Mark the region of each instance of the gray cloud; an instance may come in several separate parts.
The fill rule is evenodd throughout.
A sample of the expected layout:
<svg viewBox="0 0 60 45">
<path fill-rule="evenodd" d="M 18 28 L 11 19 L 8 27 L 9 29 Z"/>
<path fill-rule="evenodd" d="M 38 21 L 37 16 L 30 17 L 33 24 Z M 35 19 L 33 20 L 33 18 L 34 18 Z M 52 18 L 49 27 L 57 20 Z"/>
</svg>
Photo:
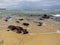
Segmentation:
<svg viewBox="0 0 60 45">
<path fill-rule="evenodd" d="M 24 9 L 22 8 L 26 9 L 24 8 L 29 9 L 30 8 L 31 9 L 35 9 L 48 8 L 53 8 L 53 6 L 56 7 L 57 6 L 58 8 L 60 4 L 60 0 L 0 0 L 0 8 L 20 8 Z"/>
</svg>

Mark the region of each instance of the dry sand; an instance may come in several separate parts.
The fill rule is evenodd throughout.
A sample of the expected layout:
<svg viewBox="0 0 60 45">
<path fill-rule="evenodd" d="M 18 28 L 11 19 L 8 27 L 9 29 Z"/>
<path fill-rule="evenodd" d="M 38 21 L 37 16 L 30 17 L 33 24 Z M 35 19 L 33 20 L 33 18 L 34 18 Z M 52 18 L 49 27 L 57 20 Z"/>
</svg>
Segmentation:
<svg viewBox="0 0 60 45">
<path fill-rule="evenodd" d="M 22 22 L 21 20 L 19 24 L 14 21 L 15 22 L 11 21 L 5 22 L 4 20 L 0 20 L 0 45 L 60 45 L 60 33 L 56 32 L 59 31 L 60 31 L 60 23 L 49 19 L 45 20 L 40 21 L 42 20 L 30 20 L 24 19 Z M 25 35 L 23 34 L 17 34 L 16 32 L 12 31 L 6 31 L 9 29 L 7 27 L 10 25 L 20 26 L 23 27 L 25 30 L 26 28 L 29 32 L 30 33 Z M 24 22 L 26 22 L 30 24 L 28 27 L 27 27 L 21 24 Z M 37 26 L 37 23 L 33 23 L 36 22 L 43 22 L 43 25 L 41 26 Z"/>
</svg>

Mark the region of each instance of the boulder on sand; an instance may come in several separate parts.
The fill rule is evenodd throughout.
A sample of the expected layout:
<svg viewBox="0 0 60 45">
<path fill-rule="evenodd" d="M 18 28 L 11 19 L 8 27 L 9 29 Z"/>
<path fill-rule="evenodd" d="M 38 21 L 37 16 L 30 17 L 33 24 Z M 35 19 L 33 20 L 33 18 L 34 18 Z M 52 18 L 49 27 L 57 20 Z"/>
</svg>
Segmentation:
<svg viewBox="0 0 60 45">
<path fill-rule="evenodd" d="M 13 30 L 17 30 L 17 33 L 22 33 L 23 31 L 23 34 L 28 34 L 28 33 L 27 29 L 23 29 L 22 27 L 10 25 L 11 26 L 8 26 L 9 29 L 13 31 Z"/>
<path fill-rule="evenodd" d="M 25 20 L 22 18 L 23 19 L 18 19 L 21 21 Z"/>
<path fill-rule="evenodd" d="M 24 26 L 29 26 L 29 23 L 23 23 Z"/>
<path fill-rule="evenodd" d="M 16 23 L 21 23 L 18 21 L 16 21 Z"/>
<path fill-rule="evenodd" d="M 24 34 L 28 34 L 29 33 L 26 28 L 25 30 L 24 28 L 23 33 Z"/>
<path fill-rule="evenodd" d="M 10 26 L 9 24 L 8 29 L 13 30 L 17 29 L 16 28 L 15 26 L 11 25 Z"/>
<path fill-rule="evenodd" d="M 41 17 L 47 19 L 50 17 L 46 14 L 45 14 Z"/>
</svg>

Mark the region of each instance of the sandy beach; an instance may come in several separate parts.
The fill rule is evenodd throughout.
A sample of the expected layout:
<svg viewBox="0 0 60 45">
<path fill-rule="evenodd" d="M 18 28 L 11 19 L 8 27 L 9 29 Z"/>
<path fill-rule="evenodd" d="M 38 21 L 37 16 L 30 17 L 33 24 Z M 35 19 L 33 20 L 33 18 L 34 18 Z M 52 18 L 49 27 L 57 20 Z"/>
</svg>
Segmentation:
<svg viewBox="0 0 60 45">
<path fill-rule="evenodd" d="M 29 20 L 26 18 L 25 17 L 23 21 L 18 21 L 21 23 L 16 23 L 14 19 L 13 21 L 11 20 L 10 20 L 7 22 L 6 22 L 2 19 L 0 19 L 0 45 L 60 45 L 60 22 L 57 22 L 50 19 L 40 20 L 34 19 L 30 20 L 32 19 Z M 19 34 L 15 32 L 17 31 L 6 31 L 9 29 L 7 27 L 10 25 L 19 26 L 23 27 L 23 28 L 28 30 L 30 32 L 27 34 L 21 34 L 23 33 Z M 36 26 L 39 24 L 35 22 L 42 22 L 43 23 L 42 26 Z M 29 23 L 29 26 L 27 26 L 21 25 L 25 22 L 25 23 Z M 18 17 L 14 18 L 17 19 L 15 18 L 19 19 L 19 17 L 17 18 Z"/>
</svg>

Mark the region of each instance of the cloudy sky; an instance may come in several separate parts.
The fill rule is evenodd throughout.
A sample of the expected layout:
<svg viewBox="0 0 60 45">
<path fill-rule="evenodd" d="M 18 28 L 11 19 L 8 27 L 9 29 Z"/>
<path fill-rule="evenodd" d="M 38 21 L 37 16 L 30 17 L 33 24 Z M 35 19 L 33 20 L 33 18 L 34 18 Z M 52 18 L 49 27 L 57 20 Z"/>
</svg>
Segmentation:
<svg viewBox="0 0 60 45">
<path fill-rule="evenodd" d="M 60 9 L 60 0 L 0 0 L 0 8 L 15 9 Z"/>
</svg>

